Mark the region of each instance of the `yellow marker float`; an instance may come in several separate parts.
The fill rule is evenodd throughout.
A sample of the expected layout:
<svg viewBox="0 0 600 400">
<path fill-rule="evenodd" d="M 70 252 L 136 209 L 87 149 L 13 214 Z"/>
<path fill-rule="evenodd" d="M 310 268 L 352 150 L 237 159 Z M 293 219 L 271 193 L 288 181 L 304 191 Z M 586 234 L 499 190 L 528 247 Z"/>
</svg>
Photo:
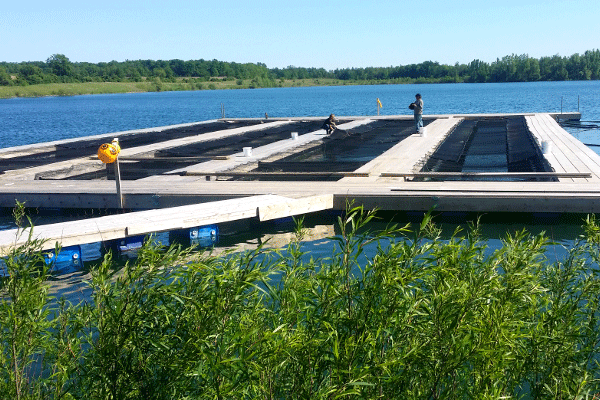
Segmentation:
<svg viewBox="0 0 600 400">
<path fill-rule="evenodd" d="M 103 163 L 107 164 L 112 163 L 116 160 L 119 153 L 120 153 L 121 149 L 119 145 L 118 140 L 115 140 L 111 143 L 105 143 L 100 146 L 98 150 L 98 157 Z"/>
</svg>

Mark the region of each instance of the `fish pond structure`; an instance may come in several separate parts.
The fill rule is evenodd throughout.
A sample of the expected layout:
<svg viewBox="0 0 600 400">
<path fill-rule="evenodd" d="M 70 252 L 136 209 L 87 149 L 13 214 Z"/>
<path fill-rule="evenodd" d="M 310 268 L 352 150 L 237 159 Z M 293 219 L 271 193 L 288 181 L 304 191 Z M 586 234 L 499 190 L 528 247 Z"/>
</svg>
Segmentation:
<svg viewBox="0 0 600 400">
<path fill-rule="evenodd" d="M 580 120 L 580 113 L 523 113 L 508 114 L 425 115 L 423 130 L 415 133 L 412 116 L 339 116 L 338 129 L 329 135 L 321 128 L 324 117 L 249 119 L 222 119 L 129 131 L 0 149 L 0 208 L 11 209 L 17 201 L 29 207 L 65 209 L 119 209 L 119 213 L 98 218 L 45 225 L 36 228 L 35 236 L 47 239 L 50 247 L 130 237 L 160 231 L 184 229 L 245 219 L 262 221 L 327 210 L 344 210 L 349 202 L 370 209 L 423 212 L 427 211 L 489 213 L 600 213 L 600 156 L 563 129 L 559 122 Z M 106 164 L 98 159 L 98 148 L 117 137 L 121 150 L 115 162 Z M 13 229 L 0 232 L 0 249 L 18 243 Z"/>
</svg>

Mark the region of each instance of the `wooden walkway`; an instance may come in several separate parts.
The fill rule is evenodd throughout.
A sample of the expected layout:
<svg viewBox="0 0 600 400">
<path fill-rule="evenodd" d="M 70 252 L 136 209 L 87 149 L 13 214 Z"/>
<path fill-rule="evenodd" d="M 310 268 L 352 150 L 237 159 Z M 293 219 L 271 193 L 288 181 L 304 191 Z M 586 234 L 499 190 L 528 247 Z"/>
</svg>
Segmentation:
<svg viewBox="0 0 600 400">
<path fill-rule="evenodd" d="M 437 119 L 427 126 L 425 136 L 414 134 L 403 140 L 380 156 L 374 159 L 355 171 L 369 174 L 369 181 L 375 181 L 379 179 L 382 174 L 391 173 L 412 173 L 422 160 L 432 153 L 462 119 L 449 117 Z M 358 178 L 350 177 L 344 178 L 340 182 L 356 182 Z"/>
<path fill-rule="evenodd" d="M 185 175 L 189 173 L 191 175 L 207 175 L 211 172 L 222 172 L 233 169 L 245 164 L 265 159 L 273 155 L 292 151 L 311 142 L 321 140 L 326 136 L 324 130 L 319 130 L 301 135 L 296 139 L 291 138 L 273 143 L 253 149 L 251 156 L 245 156 L 243 151 L 232 154 L 227 160 L 213 160 L 197 164 L 189 167 L 177 169 L 170 172 L 169 175 Z M 363 119 L 340 125 L 338 129 L 351 129 L 372 122 L 372 119 Z M 151 176 L 142 180 L 153 181 L 157 179 L 164 179 L 164 177 Z M 168 177 L 171 181 L 174 177 Z"/>
<path fill-rule="evenodd" d="M 33 227 L 32 238 L 44 240 L 43 250 L 53 249 L 57 243 L 63 246 L 67 246 L 106 241 L 158 232 L 189 228 L 238 220 L 256 218 L 260 221 L 264 221 L 333 208 L 333 195 L 314 196 L 300 199 L 292 199 L 274 195 L 255 196 L 184 206 L 112 215 L 89 219 L 37 226 Z M 27 240 L 30 232 L 29 228 L 22 231 L 15 229 L 0 231 L 0 255 L 5 255 L 7 250 L 14 246 L 23 245 Z"/>
<path fill-rule="evenodd" d="M 551 166 L 556 172 L 583 172 L 592 174 L 590 178 L 559 178 L 560 181 L 566 182 L 583 181 L 596 182 L 600 181 L 600 158 L 598 155 L 559 126 L 555 120 L 547 114 L 537 114 L 525 117 L 528 127 L 538 142 L 541 149 L 543 141 L 550 144 L 550 151 L 544 155 Z"/>
<path fill-rule="evenodd" d="M 176 139 L 130 148 L 123 148 L 120 154 L 123 157 L 144 156 L 149 154 L 153 156 L 156 151 L 168 149 L 226 138 L 238 136 L 242 134 L 257 131 L 283 126 L 290 123 L 290 121 L 273 121 L 248 127 L 244 127 L 222 130 Z M 82 157 L 77 159 L 57 162 L 53 162 L 37 167 L 22 169 L 17 169 L 5 172 L 3 178 L 7 179 L 26 180 L 34 180 L 37 174 L 55 170 L 72 169 L 77 166 L 88 165 L 92 164 L 103 170 L 104 167 L 95 156 L 91 160 L 90 157 Z M 19 152 L 10 152 L 4 157 L 9 158 L 26 154 L 24 146 L 19 146 L 23 149 Z M 113 133 L 112 137 L 105 135 L 97 136 L 109 142 L 118 135 Z M 49 146 L 31 145 L 35 152 L 41 149 L 47 149 Z M 199 124 L 180 125 L 167 127 L 171 129 L 179 127 L 189 127 L 198 125 Z M 53 142 L 53 144 L 73 143 L 73 140 L 67 141 Z M 133 135 L 135 132 L 127 131 L 125 135 Z M 156 130 L 150 130 L 152 133 Z"/>
</svg>

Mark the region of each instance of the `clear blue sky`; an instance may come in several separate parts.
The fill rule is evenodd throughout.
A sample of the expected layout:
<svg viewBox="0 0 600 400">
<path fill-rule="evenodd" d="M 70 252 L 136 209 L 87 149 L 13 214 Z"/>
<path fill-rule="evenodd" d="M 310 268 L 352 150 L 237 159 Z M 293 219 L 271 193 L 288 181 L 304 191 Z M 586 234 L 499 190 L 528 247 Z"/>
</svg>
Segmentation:
<svg viewBox="0 0 600 400">
<path fill-rule="evenodd" d="M 264 63 L 270 68 L 286 66 L 336 68 L 403 65 L 434 60 L 443 64 L 468 63 L 476 58 L 488 62 L 512 54 L 526 54 L 536 58 L 558 54 L 564 56 L 600 48 L 600 0 L 575 0 L 567 1 L 545 0 L 453 0 L 383 1 L 247 0 L 179 1 L 129 0 L 65 1 L 20 2 L 12 1 L 2 6 L 0 17 L 0 62 L 44 61 L 53 54 L 63 54 L 75 62 L 102 62 L 144 59 L 161 60 L 179 59 L 188 60 L 205 59 L 244 63 Z"/>
</svg>

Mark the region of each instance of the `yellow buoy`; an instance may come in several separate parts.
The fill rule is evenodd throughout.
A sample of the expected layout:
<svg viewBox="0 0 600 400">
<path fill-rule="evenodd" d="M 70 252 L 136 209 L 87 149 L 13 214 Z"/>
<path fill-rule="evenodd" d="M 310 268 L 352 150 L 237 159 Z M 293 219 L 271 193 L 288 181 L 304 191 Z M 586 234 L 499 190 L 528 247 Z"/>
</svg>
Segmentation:
<svg viewBox="0 0 600 400">
<path fill-rule="evenodd" d="M 98 156 L 100 160 L 104 163 L 112 163 L 116 160 L 119 153 L 121 149 L 118 143 L 105 143 L 100 146 L 98 150 Z"/>
</svg>

